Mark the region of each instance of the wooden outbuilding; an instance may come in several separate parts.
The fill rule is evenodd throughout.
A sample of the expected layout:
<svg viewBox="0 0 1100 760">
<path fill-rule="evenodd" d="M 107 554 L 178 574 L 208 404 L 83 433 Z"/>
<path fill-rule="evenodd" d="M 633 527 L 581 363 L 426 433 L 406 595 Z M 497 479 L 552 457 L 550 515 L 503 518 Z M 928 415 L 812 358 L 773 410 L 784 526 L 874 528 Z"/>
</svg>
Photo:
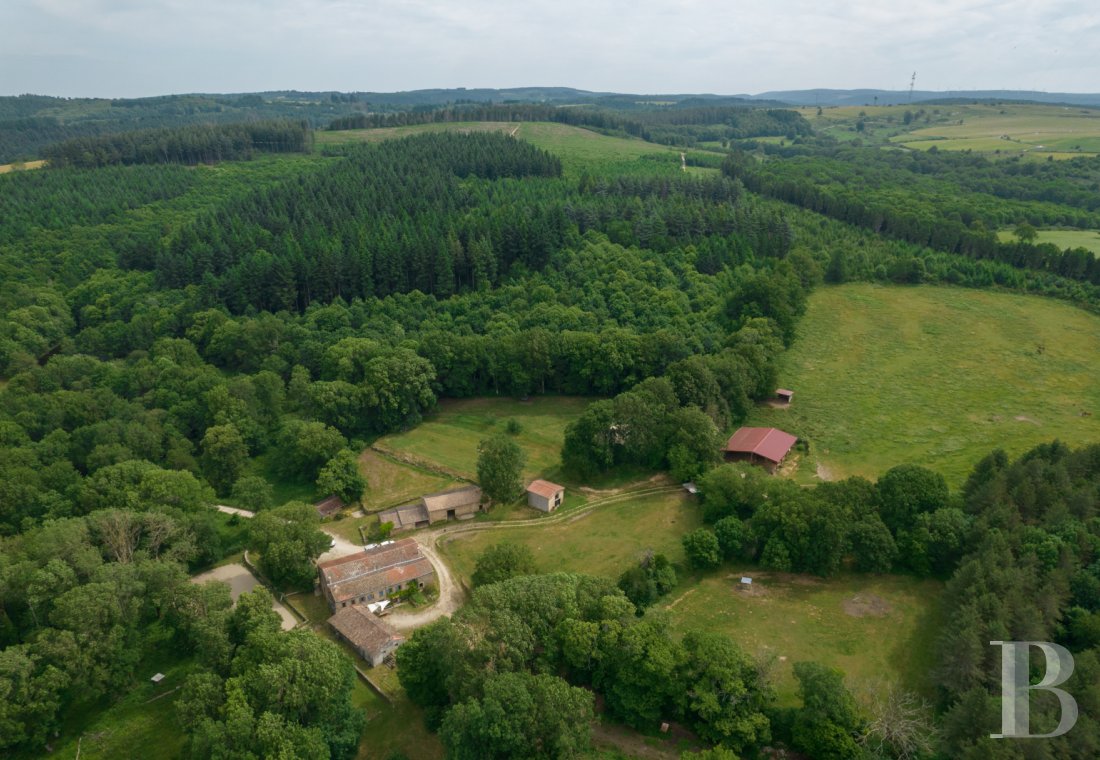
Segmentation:
<svg viewBox="0 0 1100 760">
<path fill-rule="evenodd" d="M 561 504 L 564 498 L 564 486 L 536 478 L 527 488 L 528 505 L 534 508 L 547 513 L 555 511 Z"/>
<path fill-rule="evenodd" d="M 776 397 L 779 402 L 786 405 L 791 403 L 794 391 L 792 390 L 780 388 L 776 392 Z"/>
<path fill-rule="evenodd" d="M 797 441 L 797 437 L 775 428 L 742 427 L 734 433 L 723 450 L 726 461 L 747 461 L 760 464 L 773 473 L 783 461 Z"/>
</svg>

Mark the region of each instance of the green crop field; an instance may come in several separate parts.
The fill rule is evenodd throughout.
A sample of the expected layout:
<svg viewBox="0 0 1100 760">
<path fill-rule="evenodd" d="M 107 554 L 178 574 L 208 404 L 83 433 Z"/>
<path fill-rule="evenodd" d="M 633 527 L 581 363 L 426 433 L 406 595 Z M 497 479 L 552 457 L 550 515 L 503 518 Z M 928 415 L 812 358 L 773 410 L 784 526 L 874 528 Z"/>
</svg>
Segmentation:
<svg viewBox="0 0 1100 760">
<path fill-rule="evenodd" d="M 774 660 L 773 678 L 781 704 L 791 706 L 798 704 L 792 664 L 810 659 L 844 670 L 848 685 L 858 692 L 861 686 L 878 683 L 897 685 L 930 696 L 933 684 L 929 682 L 939 611 L 938 600 L 943 584 L 904 576 L 843 575 L 830 579 L 769 573 L 746 567 L 726 567 L 685 588 L 683 583 L 659 608 L 669 611 L 676 631 L 705 630 L 726 634 L 749 654 Z M 753 577 L 752 591 L 742 589 L 739 580 L 744 574 Z"/>
<path fill-rule="evenodd" d="M 446 538 L 439 546 L 456 575 L 468 580 L 472 574 L 477 557 L 489 545 L 503 541 L 530 546 L 540 570 L 546 572 L 562 571 L 579 572 L 616 578 L 647 549 L 666 554 L 674 562 L 682 562 L 681 536 L 701 525 L 698 507 L 683 493 L 678 491 L 623 500 L 559 522 L 506 529 L 461 533 Z"/>
<path fill-rule="evenodd" d="M 560 453 L 565 427 L 583 411 L 589 400 L 581 398 L 546 396 L 523 401 L 503 398 L 484 398 L 441 401 L 437 412 L 410 431 L 382 437 L 375 446 L 400 458 L 443 470 L 471 480 L 476 479 L 477 447 L 481 440 L 497 433 L 504 434 L 507 421 L 514 418 L 520 425 L 522 430 L 513 438 L 526 454 L 524 478 L 545 477 L 552 479 L 560 476 Z"/>
<path fill-rule="evenodd" d="M 1037 243 L 1051 243 L 1062 249 L 1082 247 L 1090 250 L 1094 253 L 1100 255 L 1100 230 L 1051 229 L 1047 230 L 1038 230 Z M 1013 242 L 1017 239 L 1012 229 L 998 230 L 998 238 L 1004 242 Z"/>
<path fill-rule="evenodd" d="M 758 407 L 750 423 L 780 427 L 809 440 L 810 452 L 798 475 L 831 478 L 859 475 L 874 478 L 897 463 L 916 463 L 939 471 L 955 486 L 960 484 L 978 460 L 999 446 L 1014 456 L 1055 437 L 1075 445 L 1100 441 L 1100 318 L 1065 303 L 1038 297 L 939 287 L 891 287 L 857 284 L 819 288 L 811 297 L 794 345 L 780 361 L 779 385 L 796 391 L 790 408 Z"/>
</svg>

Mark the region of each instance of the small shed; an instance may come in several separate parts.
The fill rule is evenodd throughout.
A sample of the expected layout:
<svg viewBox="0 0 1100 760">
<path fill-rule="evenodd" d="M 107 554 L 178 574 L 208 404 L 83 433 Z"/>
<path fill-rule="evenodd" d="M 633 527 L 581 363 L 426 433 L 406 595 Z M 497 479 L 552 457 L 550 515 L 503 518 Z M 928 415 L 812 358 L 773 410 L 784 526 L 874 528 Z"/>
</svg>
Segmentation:
<svg viewBox="0 0 1100 760">
<path fill-rule="evenodd" d="M 693 495 L 697 495 L 699 490 L 697 486 L 694 482 L 689 481 L 682 484 L 683 489 L 689 494 Z"/>
<path fill-rule="evenodd" d="M 150 679 L 152 683 L 157 684 L 161 683 L 165 678 L 164 674 L 159 672 L 154 675 Z"/>
<path fill-rule="evenodd" d="M 793 390 L 779 388 L 776 392 L 776 399 L 782 404 L 790 404 L 793 397 Z"/>
<path fill-rule="evenodd" d="M 548 481 L 536 479 L 527 487 L 528 505 L 546 513 L 552 512 L 561 505 L 564 497 L 564 487 Z"/>
<path fill-rule="evenodd" d="M 797 441 L 796 437 L 775 428 L 760 428 L 742 427 L 735 432 L 723 450 L 727 461 L 747 461 L 763 465 L 770 472 L 774 473 Z"/>
<path fill-rule="evenodd" d="M 322 518 L 334 516 L 346 506 L 340 497 L 334 495 L 314 504 L 314 508 Z"/>
</svg>

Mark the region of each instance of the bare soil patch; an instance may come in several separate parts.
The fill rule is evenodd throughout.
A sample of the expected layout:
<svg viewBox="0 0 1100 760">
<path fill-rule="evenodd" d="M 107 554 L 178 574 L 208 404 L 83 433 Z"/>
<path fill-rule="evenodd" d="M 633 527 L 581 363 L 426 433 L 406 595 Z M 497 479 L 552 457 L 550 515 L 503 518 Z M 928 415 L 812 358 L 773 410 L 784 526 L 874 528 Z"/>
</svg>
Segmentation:
<svg viewBox="0 0 1100 760">
<path fill-rule="evenodd" d="M 858 594 L 842 602 L 842 607 L 847 615 L 858 618 L 867 617 L 886 617 L 892 610 L 892 605 L 886 600 L 874 594 Z"/>
</svg>

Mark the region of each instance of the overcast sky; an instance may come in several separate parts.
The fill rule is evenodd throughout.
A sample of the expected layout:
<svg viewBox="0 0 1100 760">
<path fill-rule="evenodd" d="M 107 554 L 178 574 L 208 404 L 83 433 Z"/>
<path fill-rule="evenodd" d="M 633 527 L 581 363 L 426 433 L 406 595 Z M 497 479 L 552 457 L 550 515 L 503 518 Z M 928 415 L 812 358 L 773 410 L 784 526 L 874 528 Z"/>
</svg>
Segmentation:
<svg viewBox="0 0 1100 760">
<path fill-rule="evenodd" d="M 915 70 L 917 90 L 1002 89 L 1089 92 L 1100 91 L 1100 3 L 1095 0 L 1027 2 L 1020 0 L 699 0 L 283 0 L 0 0 L 0 93 L 127 97 L 186 92 L 239 92 L 284 89 L 360 91 L 390 91 L 442 87 L 568 86 L 592 90 L 644 93 L 703 92 L 731 94 L 820 87 L 906 89 Z"/>
</svg>

